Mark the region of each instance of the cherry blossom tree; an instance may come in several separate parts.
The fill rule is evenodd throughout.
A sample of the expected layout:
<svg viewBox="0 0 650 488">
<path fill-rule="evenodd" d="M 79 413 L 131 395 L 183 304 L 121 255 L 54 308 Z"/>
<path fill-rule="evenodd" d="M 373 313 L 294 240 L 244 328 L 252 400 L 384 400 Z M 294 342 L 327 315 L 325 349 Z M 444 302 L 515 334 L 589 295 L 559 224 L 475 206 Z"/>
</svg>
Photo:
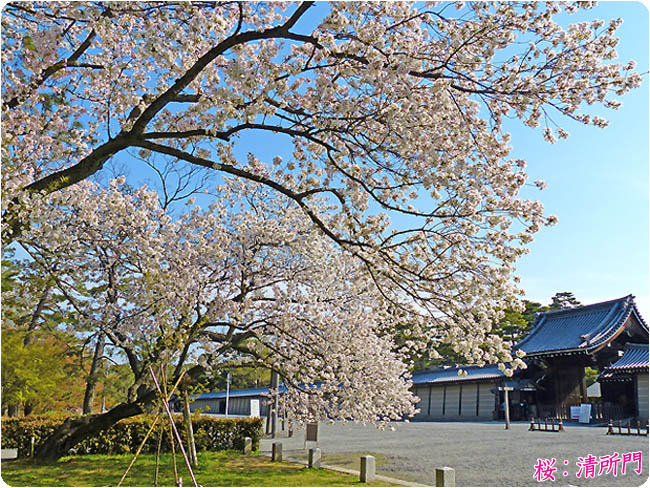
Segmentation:
<svg viewBox="0 0 650 488">
<path fill-rule="evenodd" d="M 593 103 L 616 109 L 621 96 L 641 83 L 633 63 L 615 64 L 618 20 L 575 23 L 565 28 L 555 22 L 556 15 L 591 7 L 591 3 L 461 3 L 345 2 L 328 4 L 228 2 L 154 3 L 17 2 L 6 5 L 3 17 L 3 115 L 2 176 L 3 242 L 32 241 L 34 252 L 72 255 L 104 264 L 88 266 L 105 285 L 101 306 L 69 291 L 82 319 L 101 324 L 114 342 L 137 352 L 140 361 L 157 348 L 149 339 L 163 328 L 177 332 L 161 335 L 178 347 L 160 347 L 166 355 L 190 354 L 192 340 L 201 340 L 205 353 L 223 338 L 232 352 L 258 336 L 248 329 L 223 334 L 203 324 L 217 311 L 224 328 L 274 313 L 274 334 L 259 324 L 260 335 L 276 338 L 248 355 L 282 352 L 287 378 L 308 383 L 328 374 L 328 367 L 347 370 L 350 383 L 365 380 L 357 366 L 382 351 L 395 355 L 426 344 L 449 343 L 471 362 L 511 362 L 509 344 L 489 333 L 501 310 L 515 305 L 518 290 L 512 276 L 515 263 L 541 226 L 555 222 L 555 216 L 544 217 L 542 204 L 521 198 L 520 191 L 526 182 L 525 161 L 509 159 L 509 135 L 503 132 L 504 118 L 516 118 L 529 127 L 539 127 L 548 142 L 569 136 L 559 124 L 567 118 L 604 128 L 606 121 L 588 110 Z M 196 168 L 260 185 L 275 196 L 255 214 L 244 190 L 227 190 L 211 210 L 192 210 L 182 220 L 173 220 L 144 188 L 123 197 L 116 187 L 103 192 L 87 183 L 110 161 L 155 163 L 155 155 L 180 168 Z M 222 249 L 233 249 L 240 234 L 246 260 L 249 235 L 266 236 L 274 224 L 271 216 L 289 219 L 277 224 L 291 239 L 275 234 L 263 252 L 281 263 L 274 272 L 312 262 L 295 287 L 240 279 L 240 300 L 234 300 L 236 279 L 217 284 L 206 270 L 263 269 L 265 260 L 228 263 Z M 342 388 L 321 388 L 322 398 L 295 390 L 296 411 L 334 412 L 333 404 L 360 414 L 362 407 L 382 405 L 388 418 L 407 407 L 400 403 L 392 413 L 383 396 L 355 400 Z M 240 158 L 248 134 L 264 133 L 291 147 L 266 160 L 253 154 Z M 372 372 L 387 380 L 401 371 L 400 361 L 385 356 Z M 87 222 L 100 241 L 89 255 L 74 246 L 85 246 L 80 222 Z M 281 337 L 297 331 L 323 359 L 309 356 L 298 342 L 288 348 Z M 117 287 L 108 284 L 113 260 L 129 277 Z M 399 350 L 393 349 L 395 320 L 403 312 L 409 326 L 400 328 Z M 228 224 L 216 217 L 225 201 L 238 212 Z M 346 344 L 359 344 L 358 357 L 340 356 Z M 101 200 L 102 217 L 92 213 Z M 291 218 L 303 234 L 292 233 Z M 133 198 L 130 212 L 121 210 Z"/>
<path fill-rule="evenodd" d="M 120 187 L 117 179 L 108 190 L 83 182 L 74 191 L 62 190 L 57 214 L 47 210 L 22 236 L 19 241 L 71 305 L 77 330 L 99 329 L 126 358 L 135 378 L 126 401 L 105 413 L 68 421 L 43 447 L 38 457 L 59 457 L 84 436 L 137 413 L 155 398 L 148 367 L 171 366 L 173 384 L 192 363 L 206 368 L 244 364 L 259 365 L 280 372 L 289 390 L 286 401 L 295 422 L 323 418 L 385 423 L 414 413 L 404 344 L 396 344 L 393 333 L 399 322 L 361 261 L 341 249 L 315 229 L 301 210 L 291 200 L 280 201 L 261 187 L 232 180 L 218 189 L 219 199 L 203 211 L 196 205 L 174 222 L 160 205 L 157 193 L 143 188 L 133 191 Z M 202 368 L 193 368 L 194 377 Z"/>
<path fill-rule="evenodd" d="M 177 163 L 262 184 L 298 205 L 320 231 L 363 262 L 375 278 L 381 278 L 386 296 L 394 289 L 418 302 L 447 342 L 453 342 L 470 360 L 484 360 L 485 351 L 471 337 L 484 337 L 494 322 L 495 303 L 518 292 L 511 280 L 515 262 L 541 226 L 555 222 L 555 216 L 544 217 L 542 205 L 519 197 L 526 180 L 524 161 L 508 159 L 510 138 L 502 129 L 505 117 L 517 118 L 530 127 L 541 127 L 548 142 L 568 135 L 554 119 L 568 118 L 603 128 L 607 121 L 587 112 L 590 104 L 619 107 L 617 98 L 641 83 L 633 63 L 615 64 L 618 20 L 583 22 L 564 28 L 553 19 L 558 14 L 591 7 L 591 3 L 456 3 L 348 2 L 328 4 L 227 2 L 141 3 L 8 3 L 3 15 L 3 235 L 6 243 L 18 238 L 48 198 L 98 173 L 108 161 L 132 152 L 145 161 L 162 155 Z M 293 148 L 267 162 L 252 155 L 238 159 L 239 143 L 245 133 L 269 133 Z M 323 198 L 337 207 L 319 205 Z"/>
</svg>

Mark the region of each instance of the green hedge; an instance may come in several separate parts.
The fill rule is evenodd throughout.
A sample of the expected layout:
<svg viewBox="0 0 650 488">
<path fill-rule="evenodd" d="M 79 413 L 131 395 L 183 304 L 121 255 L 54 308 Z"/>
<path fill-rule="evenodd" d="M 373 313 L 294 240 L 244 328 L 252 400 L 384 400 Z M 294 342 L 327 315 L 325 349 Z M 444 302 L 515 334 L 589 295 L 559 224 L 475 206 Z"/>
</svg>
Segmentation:
<svg viewBox="0 0 650 488">
<path fill-rule="evenodd" d="M 197 451 L 211 451 L 237 448 L 241 446 L 244 437 L 252 437 L 253 449 L 259 449 L 259 441 L 262 434 L 263 418 L 242 418 L 236 419 L 214 418 L 207 416 L 193 416 L 192 422 Z M 137 449 L 148 431 L 154 418 L 150 415 L 143 415 L 125 419 L 99 434 L 85 440 L 73 447 L 71 454 L 111 454 L 134 453 Z M 40 446 L 66 418 L 39 417 L 1 418 L 2 448 L 18 448 L 20 457 L 29 455 L 30 450 L 31 436 L 35 436 L 35 447 L 37 451 Z M 156 453 L 160 427 L 156 427 L 143 448 L 144 453 Z M 168 418 L 163 421 L 164 428 L 162 444 L 162 452 L 171 452 L 171 445 L 169 441 L 170 430 Z M 182 416 L 175 415 L 174 420 L 185 447 L 185 431 Z"/>
</svg>

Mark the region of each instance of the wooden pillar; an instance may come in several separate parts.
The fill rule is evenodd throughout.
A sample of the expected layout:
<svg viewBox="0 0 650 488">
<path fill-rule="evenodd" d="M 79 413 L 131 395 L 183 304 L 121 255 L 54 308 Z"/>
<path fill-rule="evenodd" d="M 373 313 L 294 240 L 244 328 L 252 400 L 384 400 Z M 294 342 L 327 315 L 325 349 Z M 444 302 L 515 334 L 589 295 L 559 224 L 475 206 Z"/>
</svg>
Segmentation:
<svg viewBox="0 0 650 488">
<path fill-rule="evenodd" d="M 505 429 L 509 429 L 510 423 L 509 401 L 509 398 L 508 389 L 504 389 L 505 405 Z"/>
<path fill-rule="evenodd" d="M 581 394 L 581 402 L 586 404 L 588 401 L 587 389 L 586 380 L 585 370 L 584 366 L 581 370 L 580 392 Z"/>
</svg>

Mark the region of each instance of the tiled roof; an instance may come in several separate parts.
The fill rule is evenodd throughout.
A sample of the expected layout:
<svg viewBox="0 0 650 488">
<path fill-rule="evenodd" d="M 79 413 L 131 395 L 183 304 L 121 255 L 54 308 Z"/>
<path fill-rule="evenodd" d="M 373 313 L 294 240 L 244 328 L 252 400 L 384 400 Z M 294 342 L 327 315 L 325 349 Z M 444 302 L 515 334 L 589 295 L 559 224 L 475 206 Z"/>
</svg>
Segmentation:
<svg viewBox="0 0 650 488">
<path fill-rule="evenodd" d="M 648 344 L 637 344 L 627 343 L 625 347 L 624 353 L 622 357 L 612 365 L 605 368 L 605 372 L 611 373 L 644 370 L 648 371 L 649 363 L 649 348 Z"/>
<path fill-rule="evenodd" d="M 231 398 L 244 397 L 251 397 L 264 396 L 269 394 L 269 387 L 263 388 L 248 389 L 236 390 L 230 390 L 229 395 L 227 395 Z M 226 398 L 226 391 L 221 391 L 219 392 L 210 392 L 201 394 L 193 398 L 193 401 L 200 400 L 204 400 Z M 279 389 L 280 392 L 286 392 L 286 387 L 281 385 Z"/>
<path fill-rule="evenodd" d="M 622 298 L 575 308 L 543 313 L 538 315 L 533 330 L 520 342 L 514 348 L 521 349 L 529 356 L 553 352 L 582 351 L 586 352 L 607 342 L 620 328 L 632 313 L 647 332 L 647 325 L 637 310 L 632 294 Z"/>
<path fill-rule="evenodd" d="M 475 381 L 493 379 L 505 377 L 505 373 L 499 370 L 497 365 L 487 365 L 483 367 L 475 366 L 469 366 L 441 369 L 429 371 L 416 372 L 412 374 L 412 381 L 414 385 L 423 384 L 430 384 L 471 381 Z M 462 369 L 468 375 L 459 376 L 458 372 Z"/>
</svg>

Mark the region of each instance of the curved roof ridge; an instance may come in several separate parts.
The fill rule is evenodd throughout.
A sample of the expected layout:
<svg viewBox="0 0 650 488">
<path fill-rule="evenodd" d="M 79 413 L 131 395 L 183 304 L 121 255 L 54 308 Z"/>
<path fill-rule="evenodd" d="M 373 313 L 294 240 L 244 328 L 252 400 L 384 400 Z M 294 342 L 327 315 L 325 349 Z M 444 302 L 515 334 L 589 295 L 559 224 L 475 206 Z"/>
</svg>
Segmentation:
<svg viewBox="0 0 650 488">
<path fill-rule="evenodd" d="M 587 352 L 616 337 L 632 313 L 647 333 L 647 325 L 640 315 L 634 301 L 634 295 L 630 294 L 623 297 L 573 308 L 540 313 L 536 318 L 535 326 L 526 337 L 516 344 L 515 348 L 520 348 L 529 355 L 564 352 Z"/>
<path fill-rule="evenodd" d="M 649 365 L 649 349 L 648 344 L 626 343 L 623 355 L 614 363 L 604 368 L 602 377 L 608 377 L 608 373 L 615 372 L 619 372 L 638 370 L 647 370 Z"/>
<path fill-rule="evenodd" d="M 640 313 L 637 306 L 633 295 L 632 297 L 632 308 L 636 318 L 637 318 L 640 324 L 646 331 L 647 332 L 650 330 L 648 325 Z"/>
<path fill-rule="evenodd" d="M 593 330 L 587 339 L 586 346 L 589 347 L 605 340 L 614 331 L 618 330 L 625 322 L 629 317 L 632 312 L 631 302 L 632 304 L 631 295 L 630 294 L 623 303 L 616 303 L 599 326 Z M 617 311 L 618 305 L 621 305 L 621 309 Z"/>
<path fill-rule="evenodd" d="M 608 300 L 569 308 L 565 308 L 557 310 L 553 310 L 544 312 L 540 312 L 540 315 L 551 315 L 563 313 L 569 314 L 573 312 L 582 312 L 586 309 L 593 308 L 597 308 L 601 306 L 610 305 L 616 302 L 626 301 L 624 300 L 630 299 L 634 300 L 634 294 L 628 294 L 628 295 L 615 299 Z"/>
</svg>

